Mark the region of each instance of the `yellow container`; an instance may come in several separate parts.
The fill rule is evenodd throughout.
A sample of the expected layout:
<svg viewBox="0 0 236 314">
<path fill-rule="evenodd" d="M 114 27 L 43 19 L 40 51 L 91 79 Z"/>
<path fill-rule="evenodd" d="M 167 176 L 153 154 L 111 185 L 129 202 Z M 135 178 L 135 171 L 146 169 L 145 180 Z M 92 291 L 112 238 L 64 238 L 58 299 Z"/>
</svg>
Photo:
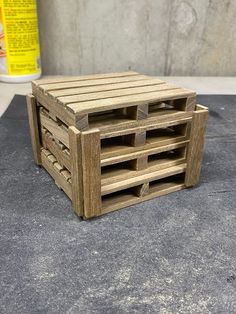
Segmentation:
<svg viewBox="0 0 236 314">
<path fill-rule="evenodd" d="M 0 0 L 0 80 L 7 82 L 24 82 L 36 79 L 40 77 L 41 73 L 40 53 L 39 42 L 37 16 L 37 8 L 35 0 Z"/>
</svg>

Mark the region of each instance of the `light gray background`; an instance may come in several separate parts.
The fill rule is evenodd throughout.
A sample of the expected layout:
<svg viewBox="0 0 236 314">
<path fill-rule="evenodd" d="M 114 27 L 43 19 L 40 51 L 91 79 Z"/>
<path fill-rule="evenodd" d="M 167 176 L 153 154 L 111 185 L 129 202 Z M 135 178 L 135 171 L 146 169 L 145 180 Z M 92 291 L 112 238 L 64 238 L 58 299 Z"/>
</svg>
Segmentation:
<svg viewBox="0 0 236 314">
<path fill-rule="evenodd" d="M 115 71 L 134 70 L 153 75 L 202 76 L 234 76 L 236 72 L 236 0 L 191 0 L 187 1 L 177 0 L 71 0 L 64 1 L 58 0 L 43 1 L 38 0 L 39 19 L 42 63 L 44 74 L 84 74 Z"/>
</svg>

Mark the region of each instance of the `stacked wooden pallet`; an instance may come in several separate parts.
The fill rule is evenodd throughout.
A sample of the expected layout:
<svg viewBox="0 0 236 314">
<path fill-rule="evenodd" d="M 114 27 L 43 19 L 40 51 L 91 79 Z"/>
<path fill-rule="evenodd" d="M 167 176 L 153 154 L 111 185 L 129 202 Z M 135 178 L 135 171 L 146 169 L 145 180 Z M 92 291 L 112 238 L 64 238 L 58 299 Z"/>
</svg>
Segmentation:
<svg viewBox="0 0 236 314">
<path fill-rule="evenodd" d="M 27 96 L 28 110 L 34 158 L 36 163 L 43 166 L 54 179 L 57 185 L 71 198 L 75 212 L 81 217 L 90 218 L 158 196 L 183 189 L 197 183 L 199 179 L 205 130 L 208 112 L 207 108 L 196 104 L 196 97 L 195 92 L 168 84 L 163 81 L 133 72 L 103 74 L 90 76 L 66 77 L 58 79 L 33 81 L 32 86 L 32 94 Z"/>
</svg>

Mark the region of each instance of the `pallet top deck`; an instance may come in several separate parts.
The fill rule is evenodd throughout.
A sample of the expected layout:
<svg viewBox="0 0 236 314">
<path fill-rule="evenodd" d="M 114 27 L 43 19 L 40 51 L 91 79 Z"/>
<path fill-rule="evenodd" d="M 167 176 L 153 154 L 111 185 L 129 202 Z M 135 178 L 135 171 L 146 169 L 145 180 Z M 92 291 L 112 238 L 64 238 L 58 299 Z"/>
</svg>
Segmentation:
<svg viewBox="0 0 236 314">
<path fill-rule="evenodd" d="M 99 74 L 95 75 L 62 77 L 55 79 L 43 79 L 32 82 L 32 86 L 33 94 L 37 97 L 42 98 L 46 101 L 55 103 L 60 107 L 66 109 L 74 115 L 78 115 L 109 110 L 155 102 L 173 99 L 183 98 L 197 95 L 193 91 L 168 84 L 164 81 L 134 72 L 125 72 L 121 73 Z"/>
</svg>

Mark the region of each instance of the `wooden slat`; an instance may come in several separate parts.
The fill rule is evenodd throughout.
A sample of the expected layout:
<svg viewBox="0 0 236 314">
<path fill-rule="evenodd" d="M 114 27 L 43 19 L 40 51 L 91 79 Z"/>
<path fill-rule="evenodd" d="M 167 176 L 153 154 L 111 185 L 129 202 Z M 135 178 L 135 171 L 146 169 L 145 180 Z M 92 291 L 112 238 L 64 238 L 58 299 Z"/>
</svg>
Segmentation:
<svg viewBox="0 0 236 314">
<path fill-rule="evenodd" d="M 136 95 L 124 96 L 113 98 L 107 98 L 102 101 L 98 100 L 90 101 L 85 102 L 68 104 L 66 107 L 70 110 L 76 114 L 78 114 L 104 111 L 109 109 L 115 109 L 137 105 L 146 104 L 144 103 L 155 101 L 161 101 L 191 96 L 193 93 L 192 91 L 184 89 L 174 89 L 176 90 L 159 91 Z"/>
<path fill-rule="evenodd" d="M 129 82 L 111 84 L 92 86 L 85 87 L 71 88 L 69 89 L 52 91 L 48 92 L 48 96 L 52 98 L 57 98 L 67 96 L 85 94 L 101 92 L 110 91 L 121 89 L 131 88 L 136 87 L 140 87 L 156 85 L 167 84 L 163 81 L 158 79 L 153 79 L 149 78 L 144 80 Z"/>
<path fill-rule="evenodd" d="M 80 76 L 60 76 L 47 79 L 41 79 L 32 81 L 32 85 L 34 86 L 38 86 L 48 84 L 52 84 L 64 82 L 69 82 L 78 81 L 99 79 L 104 78 L 121 77 L 126 76 L 130 76 L 139 75 L 139 73 L 138 72 L 128 71 L 127 72 L 115 73 L 96 74 Z"/>
<path fill-rule="evenodd" d="M 83 165 L 82 156 L 81 137 L 81 133 L 73 126 L 68 129 L 69 134 L 70 152 L 71 169 L 72 191 L 72 203 L 75 211 L 77 215 L 82 216 L 83 216 L 84 212 L 84 201 L 83 174 Z"/>
<path fill-rule="evenodd" d="M 108 180 L 102 180 L 102 187 L 101 191 L 102 195 L 106 195 L 111 193 L 132 187 L 148 182 L 164 178 L 170 176 L 185 172 L 186 166 L 186 164 L 182 164 L 165 169 L 156 171 L 152 171 L 151 173 L 144 170 L 142 174 L 136 175 L 135 174 L 131 177 L 124 180 L 123 181 L 114 179 L 114 183 Z"/>
<path fill-rule="evenodd" d="M 176 156 L 171 158 L 167 156 L 163 156 L 163 157 L 157 160 L 154 160 L 148 161 L 148 168 L 138 172 L 128 168 L 116 167 L 104 169 L 103 167 L 102 171 L 102 183 L 107 185 L 118 181 L 123 181 L 129 178 L 139 176 L 142 174 L 147 174 L 153 172 L 155 172 L 175 166 L 177 166 L 186 163 L 186 156 L 177 155 Z"/>
<path fill-rule="evenodd" d="M 64 107 L 59 105 L 56 99 L 49 98 L 49 97 L 45 95 L 41 92 L 38 93 L 34 92 L 33 94 L 37 100 L 38 106 L 42 106 L 56 116 L 67 125 L 69 126 L 71 125 L 75 125 L 76 118 L 75 117 L 73 113 L 65 109 L 67 108 Z"/>
<path fill-rule="evenodd" d="M 130 154 L 132 155 L 134 152 L 138 152 L 148 150 L 152 148 L 159 147 L 164 147 L 173 144 L 183 143 L 188 143 L 188 137 L 187 137 L 180 135 L 175 135 L 177 136 L 169 137 L 160 137 L 155 140 L 147 140 L 147 144 L 140 146 L 132 147 L 121 144 L 113 145 L 109 147 L 102 147 L 101 156 L 101 165 L 104 166 L 110 165 L 116 163 L 118 159 L 115 157 L 119 156 L 121 157 L 125 155 Z"/>
<path fill-rule="evenodd" d="M 187 168 L 186 172 L 185 185 L 188 187 L 192 186 L 198 183 L 200 175 L 202 159 L 203 155 L 204 139 L 208 116 L 208 111 L 206 107 L 196 105 L 196 111 L 194 111 L 193 116 L 190 135 L 190 141 L 188 146 L 187 155 Z"/>
<path fill-rule="evenodd" d="M 41 153 L 41 155 L 42 165 L 53 178 L 59 187 L 61 187 L 70 199 L 72 198 L 72 194 L 71 185 L 70 183 L 66 181 L 65 177 L 58 171 L 56 169 L 53 164 L 48 158 L 44 152 L 44 148 Z"/>
<path fill-rule="evenodd" d="M 102 157 L 101 164 L 103 166 L 114 164 L 130 160 L 132 160 L 143 157 L 143 156 L 147 156 L 167 151 L 183 147 L 190 141 L 186 140 L 172 144 L 160 146 L 153 145 L 152 147 L 146 146 L 145 148 L 137 150 L 139 148 L 127 150 L 126 153 L 109 157 L 110 158 L 106 158 Z"/>
<path fill-rule="evenodd" d="M 115 121 L 110 120 L 110 124 L 109 126 L 105 125 L 101 125 L 98 127 L 101 133 L 101 139 L 130 134 L 131 134 L 137 131 L 142 132 L 155 129 L 158 127 L 160 128 L 183 123 L 191 121 L 192 117 L 192 112 L 174 112 L 176 113 L 167 114 L 163 116 L 156 116 L 146 119 L 138 121 L 123 121 L 119 123 L 115 124 Z M 111 127 L 110 125 L 112 125 L 112 129 Z"/>
<path fill-rule="evenodd" d="M 33 95 L 31 94 L 30 94 L 26 96 L 27 102 L 28 117 L 29 121 L 31 139 L 33 154 L 34 160 L 36 164 L 41 165 L 41 152 L 40 148 L 41 148 L 40 142 L 39 129 L 39 125 L 37 108 L 36 101 Z"/>
<path fill-rule="evenodd" d="M 57 98 L 59 103 L 62 105 L 66 105 L 72 103 L 87 101 L 101 99 L 111 98 L 123 96 L 135 95 L 152 92 L 168 90 L 174 90 L 179 88 L 173 85 L 167 84 L 157 84 L 159 85 L 155 85 L 140 87 L 131 87 L 123 89 L 112 90 L 108 91 L 100 91 L 100 92 L 75 95 L 71 96 L 59 97 Z"/>
<path fill-rule="evenodd" d="M 61 149 L 59 147 L 50 137 L 45 134 L 42 133 L 42 142 L 44 147 L 51 151 L 51 152 L 56 158 L 60 164 L 64 166 L 69 170 L 71 169 L 70 156 L 67 154 Z"/>
<path fill-rule="evenodd" d="M 113 78 L 96 79 L 92 80 L 85 80 L 69 82 L 64 82 L 52 84 L 49 84 L 41 85 L 37 88 L 42 91 L 47 92 L 54 90 L 57 90 L 71 88 L 79 87 L 92 86 L 110 84 L 118 83 L 123 82 L 129 82 L 141 80 L 149 79 L 149 77 L 142 75 L 136 75 L 134 76 L 121 77 Z"/>
<path fill-rule="evenodd" d="M 40 112 L 40 121 L 42 126 L 43 126 L 52 133 L 55 138 L 62 142 L 65 146 L 69 147 L 69 140 L 68 131 L 61 126 L 60 126 L 54 121 L 50 118 L 46 116 L 43 112 Z"/>
<path fill-rule="evenodd" d="M 100 134 L 99 130 L 90 130 L 81 133 L 82 155 L 83 180 L 83 189 L 84 211 L 84 218 L 90 218 L 101 214 L 101 177 L 100 154 Z"/>
<path fill-rule="evenodd" d="M 166 183 L 162 184 L 157 188 L 156 189 L 151 191 L 149 194 L 142 197 L 138 197 L 129 192 L 125 193 L 122 195 L 117 195 L 119 196 L 109 198 L 103 201 L 102 211 L 101 214 L 105 214 L 125 207 L 140 203 L 141 202 L 151 199 L 155 197 L 161 196 L 174 192 L 184 189 L 185 187 L 183 183 L 178 183 L 172 182 L 174 183 Z"/>
</svg>

